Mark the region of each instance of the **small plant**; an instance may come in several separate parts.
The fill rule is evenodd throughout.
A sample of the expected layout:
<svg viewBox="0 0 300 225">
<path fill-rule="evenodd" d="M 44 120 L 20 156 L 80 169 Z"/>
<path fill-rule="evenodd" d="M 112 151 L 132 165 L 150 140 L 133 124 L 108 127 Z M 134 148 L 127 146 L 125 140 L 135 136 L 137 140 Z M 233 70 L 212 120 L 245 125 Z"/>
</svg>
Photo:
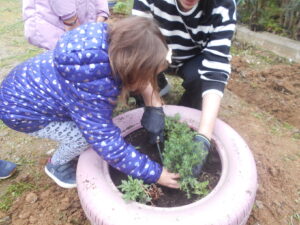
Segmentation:
<svg viewBox="0 0 300 225">
<path fill-rule="evenodd" d="M 122 184 L 117 187 L 120 188 L 123 193 L 123 199 L 126 201 L 134 201 L 139 202 L 145 204 L 151 202 L 152 199 L 149 193 L 149 191 L 150 185 L 146 184 L 144 184 L 142 180 L 132 178 L 131 176 L 128 176 L 128 180 L 122 180 Z"/>
<path fill-rule="evenodd" d="M 192 193 L 201 196 L 205 196 L 208 192 L 207 188 L 208 184 L 208 181 L 203 182 L 199 182 L 197 178 L 193 177 L 193 168 L 198 165 L 204 163 L 204 160 L 208 152 L 203 151 L 203 148 L 200 143 L 193 141 L 193 139 L 197 132 L 192 130 L 186 123 L 179 122 L 180 118 L 179 114 L 177 114 L 173 117 L 167 117 L 166 120 L 165 133 L 166 131 L 166 139 L 163 154 L 163 164 L 169 171 L 181 174 L 180 175 L 180 189 L 186 192 L 188 198 L 190 198 Z"/>
<path fill-rule="evenodd" d="M 208 181 L 200 182 L 195 178 L 193 177 L 188 177 L 184 179 L 180 182 L 181 188 L 182 190 L 186 191 L 189 199 L 190 195 L 192 189 L 192 193 L 199 196 L 205 196 L 208 194 L 208 190 L 207 187 L 209 183 Z"/>
</svg>

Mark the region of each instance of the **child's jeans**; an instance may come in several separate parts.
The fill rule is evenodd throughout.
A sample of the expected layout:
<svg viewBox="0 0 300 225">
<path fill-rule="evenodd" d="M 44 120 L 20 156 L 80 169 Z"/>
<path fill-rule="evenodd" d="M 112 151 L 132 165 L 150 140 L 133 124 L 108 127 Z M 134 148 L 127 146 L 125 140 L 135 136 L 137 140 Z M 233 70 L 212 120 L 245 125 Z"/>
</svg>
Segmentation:
<svg viewBox="0 0 300 225">
<path fill-rule="evenodd" d="M 59 146 L 53 155 L 51 159 L 51 163 L 55 165 L 62 165 L 70 161 L 78 156 L 87 149 L 89 145 L 86 140 L 83 136 L 79 129 L 73 121 L 68 121 L 66 122 L 52 122 L 42 129 L 38 131 L 28 134 L 33 136 L 43 138 L 47 138 L 58 142 Z"/>
</svg>

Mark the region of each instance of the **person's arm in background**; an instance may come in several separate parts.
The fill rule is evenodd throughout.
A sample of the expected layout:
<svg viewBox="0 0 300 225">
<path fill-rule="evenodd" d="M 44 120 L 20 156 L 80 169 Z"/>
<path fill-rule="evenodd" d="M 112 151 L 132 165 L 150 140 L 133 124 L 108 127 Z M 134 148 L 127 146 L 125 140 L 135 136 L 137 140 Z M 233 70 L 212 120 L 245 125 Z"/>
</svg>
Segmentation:
<svg viewBox="0 0 300 225">
<path fill-rule="evenodd" d="M 109 12 L 108 1 L 106 0 L 97 0 L 96 3 L 97 22 L 103 22 L 107 20 L 110 14 Z"/>
<path fill-rule="evenodd" d="M 76 10 L 76 1 L 74 0 L 63 1 L 59 0 L 49 0 L 49 2 L 53 12 L 62 20 L 65 25 L 65 30 L 71 30 L 79 26 L 80 24 L 77 17 Z"/>
<path fill-rule="evenodd" d="M 153 0 L 144 0 L 146 1 L 138 0 L 134 0 L 133 8 L 132 11 L 132 15 L 137 16 L 149 17 L 153 17 L 151 13 L 152 11 L 153 13 Z"/>
<path fill-rule="evenodd" d="M 230 62 L 231 57 L 230 54 L 231 40 L 233 36 L 235 28 L 236 18 L 235 4 L 233 0 L 225 0 L 223 4 L 213 10 L 212 14 L 219 14 L 221 17 L 219 24 L 214 24 L 214 30 L 211 34 L 211 38 L 207 45 L 207 47 L 203 49 L 204 60 L 202 62 L 202 66 L 201 70 L 206 72 L 201 73 L 201 78 L 203 82 L 202 107 L 202 114 L 200 121 L 198 132 L 211 140 L 211 138 L 215 123 L 219 110 L 225 86 L 227 83 L 231 71 Z"/>
</svg>

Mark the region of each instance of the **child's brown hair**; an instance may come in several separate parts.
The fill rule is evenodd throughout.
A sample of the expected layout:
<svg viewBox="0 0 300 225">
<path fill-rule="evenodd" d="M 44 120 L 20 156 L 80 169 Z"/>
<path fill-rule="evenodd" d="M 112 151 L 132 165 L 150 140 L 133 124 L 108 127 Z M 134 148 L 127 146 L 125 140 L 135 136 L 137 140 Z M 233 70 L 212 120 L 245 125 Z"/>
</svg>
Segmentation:
<svg viewBox="0 0 300 225">
<path fill-rule="evenodd" d="M 110 64 L 114 75 L 118 76 L 122 81 L 122 89 L 120 98 L 124 103 L 130 91 L 137 91 L 142 89 L 150 82 L 155 89 L 157 89 L 157 75 L 168 67 L 168 63 L 166 57 L 168 50 L 167 44 L 156 23 L 153 19 L 142 17 L 133 16 L 120 20 L 110 27 L 109 34 L 109 51 Z"/>
</svg>

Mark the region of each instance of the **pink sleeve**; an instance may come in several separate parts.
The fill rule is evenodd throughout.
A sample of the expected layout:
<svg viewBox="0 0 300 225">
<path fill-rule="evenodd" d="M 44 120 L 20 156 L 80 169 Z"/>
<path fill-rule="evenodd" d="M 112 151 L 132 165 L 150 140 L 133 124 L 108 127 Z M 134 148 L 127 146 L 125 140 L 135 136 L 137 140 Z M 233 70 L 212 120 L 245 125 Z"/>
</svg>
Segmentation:
<svg viewBox="0 0 300 225">
<path fill-rule="evenodd" d="M 109 15 L 108 1 L 106 0 L 96 0 L 96 4 L 97 16 L 102 16 L 108 18 L 108 17 L 110 14 Z"/>
<path fill-rule="evenodd" d="M 75 15 L 76 15 L 76 0 L 69 0 L 65 1 L 59 0 L 49 0 L 50 6 L 55 14 L 63 20 L 65 20 L 69 19 Z"/>
</svg>

